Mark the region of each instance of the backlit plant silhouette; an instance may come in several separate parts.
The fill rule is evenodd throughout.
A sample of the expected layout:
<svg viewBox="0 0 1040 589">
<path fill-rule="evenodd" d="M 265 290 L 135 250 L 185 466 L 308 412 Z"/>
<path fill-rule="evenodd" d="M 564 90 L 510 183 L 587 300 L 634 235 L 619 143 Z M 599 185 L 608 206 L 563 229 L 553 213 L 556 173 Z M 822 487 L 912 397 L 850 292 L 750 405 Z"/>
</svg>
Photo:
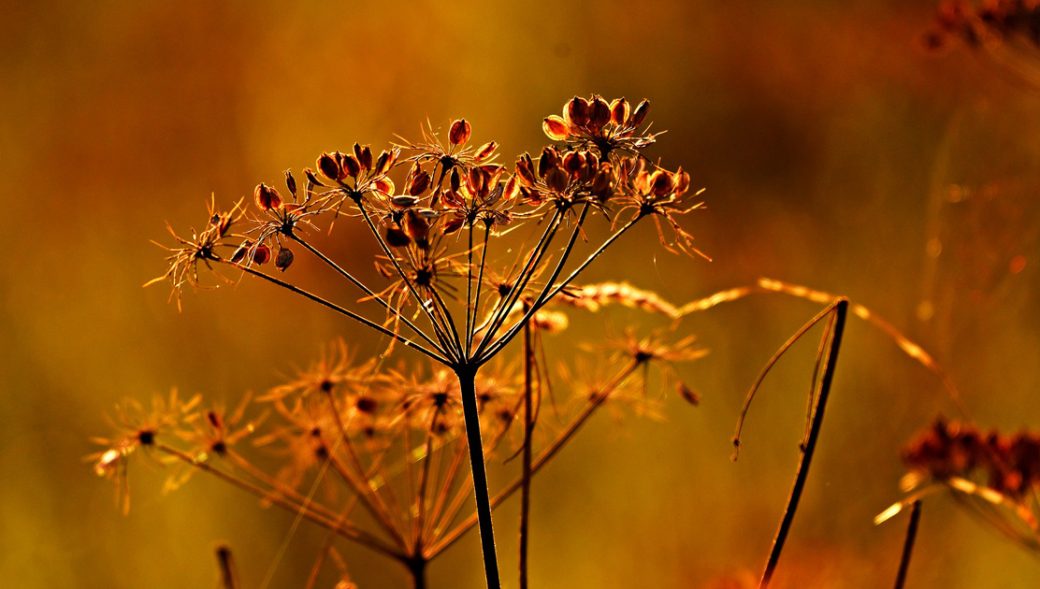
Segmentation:
<svg viewBox="0 0 1040 589">
<path fill-rule="evenodd" d="M 590 97 L 568 100 L 561 115 L 544 118 L 543 129 L 552 142 L 535 157 L 525 153 L 510 167 L 497 163 L 498 143 L 473 144 L 470 122 L 455 119 L 444 136 L 427 124 L 420 139 L 391 145 L 376 155 L 368 144 L 321 155 L 301 176 L 285 171 L 285 192 L 263 182 L 254 188 L 252 207 L 240 201 L 227 209 L 211 203 L 204 226 L 185 235 L 173 231 L 167 273 L 151 282 L 168 282 L 179 305 L 183 288 L 225 283 L 244 273 L 307 299 L 363 325 L 434 362 L 433 375 L 378 370 L 375 360 L 351 364 L 341 349 L 291 385 L 265 397 L 298 436 L 291 439 L 299 469 L 321 458 L 354 492 L 358 502 L 390 541 L 346 523 L 348 513 L 325 509 L 281 480 L 256 471 L 231 448 L 253 426 L 238 413 L 197 412 L 196 402 L 173 398 L 138 418 L 128 411 L 125 433 L 97 458 L 99 473 L 117 475 L 133 449 L 148 446 L 265 497 L 347 537 L 418 567 L 457 537 L 448 528 L 463 496 L 426 505 L 426 493 L 454 483 L 462 453 L 468 448 L 476 510 L 474 521 L 479 529 L 488 588 L 500 586 L 491 510 L 501 496 L 490 496 L 484 459 L 511 423 L 499 411 L 517 412 L 511 403 L 518 388 L 531 388 L 531 374 L 521 383 L 486 372 L 510 342 L 535 324 L 546 305 L 562 296 L 579 302 L 583 292 L 571 285 L 582 272 L 639 221 L 652 220 L 666 250 L 699 255 L 678 218 L 701 207 L 686 171 L 668 171 L 641 153 L 657 139 L 646 120 L 650 104 Z M 374 262 L 384 282 L 376 286 L 363 280 L 358 259 L 342 262 L 323 251 L 311 236 L 336 222 L 337 231 L 347 219 L 370 233 L 380 252 Z M 394 506 L 389 485 L 373 489 L 372 476 L 392 455 L 392 441 L 401 442 L 408 453 L 412 435 L 425 435 L 418 477 L 405 476 L 419 488 L 417 504 Z M 287 278 L 297 254 L 311 255 L 360 292 L 360 300 L 343 304 L 296 285 Z M 202 444 L 206 456 L 225 456 L 249 476 L 236 478 L 189 453 L 157 441 L 157 434 L 170 427 Z M 530 390 L 525 399 L 525 464 L 533 470 L 529 439 L 533 426 Z M 588 399 L 593 408 L 632 374 L 623 372 Z M 370 435 L 376 453 L 366 462 L 358 455 L 356 435 Z M 432 456 L 449 454 L 449 471 L 433 481 Z M 659 356 L 641 351 L 630 371 Z M 418 512 L 407 526 L 399 517 L 402 508 Z M 683 349 L 659 357 L 671 361 L 689 357 Z M 322 414 L 309 409 L 313 402 L 328 404 Z M 529 372 L 534 362 L 528 349 L 523 364 Z M 189 436 L 180 425 L 187 420 L 196 428 Z"/>
</svg>

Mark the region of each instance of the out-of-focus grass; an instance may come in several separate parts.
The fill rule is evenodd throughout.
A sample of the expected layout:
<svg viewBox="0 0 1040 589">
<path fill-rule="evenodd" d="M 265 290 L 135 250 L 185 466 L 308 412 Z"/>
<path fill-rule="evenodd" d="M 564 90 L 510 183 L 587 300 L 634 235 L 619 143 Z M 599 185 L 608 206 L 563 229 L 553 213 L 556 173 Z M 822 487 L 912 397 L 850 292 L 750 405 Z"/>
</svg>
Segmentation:
<svg viewBox="0 0 1040 589">
<path fill-rule="evenodd" d="M 419 121 L 469 117 L 477 142 L 496 137 L 506 154 L 534 148 L 542 140 L 539 121 L 575 92 L 652 98 L 669 165 L 682 163 L 707 190 L 709 210 L 689 222 L 713 264 L 658 253 L 649 266 L 643 254 L 655 237 L 643 227 L 589 271 L 589 280 L 626 277 L 677 302 L 766 274 L 847 294 L 896 321 L 939 354 L 983 423 L 1012 428 L 1037 424 L 1038 353 L 1036 243 L 1029 222 L 971 221 L 992 208 L 982 199 L 941 208 L 945 244 L 932 290 L 944 311 L 925 323 L 914 318 L 923 291 L 931 198 L 952 183 L 975 187 L 1016 183 L 1035 194 L 1038 120 L 1034 98 L 961 51 L 930 58 L 915 43 L 930 16 L 931 4 L 779 2 L 761 6 L 706 2 L 458 4 L 324 4 L 43 2 L 8 5 L 0 29 L 0 70 L 3 74 L 0 162 L 6 248 L 1 279 L 4 401 L 0 406 L 0 574 L 16 587 L 207 587 L 216 575 L 210 548 L 220 538 L 232 544 L 247 583 L 255 587 L 283 539 L 290 521 L 213 482 L 200 479 L 170 497 L 159 496 L 161 471 L 135 468 L 133 514 L 122 519 L 112 505 L 111 490 L 80 462 L 112 402 L 125 395 L 145 397 L 173 386 L 233 400 L 244 390 L 266 388 L 333 336 L 356 328 L 254 283 L 188 296 L 179 315 L 162 288 L 139 288 L 161 269 L 161 252 L 147 241 L 164 236 L 164 219 L 181 228 L 199 220 L 210 192 L 226 203 L 289 167 L 309 166 L 318 152 L 417 132 Z M 692 372 L 706 399 L 697 411 L 674 403 L 667 423 L 600 420 L 536 482 L 532 582 L 545 587 L 626 586 L 686 587 L 761 566 L 793 472 L 813 349 L 809 345 L 774 374 L 750 420 L 741 461 L 731 464 L 729 438 L 742 393 L 774 346 L 814 311 L 806 302 L 758 296 L 685 321 L 714 352 Z M 852 323 L 807 494 L 777 579 L 778 585 L 871 587 L 888 584 L 899 556 L 900 526 L 872 527 L 871 518 L 897 492 L 898 448 L 909 433 L 947 406 L 937 384 L 870 328 Z M 1038 563 L 939 500 L 926 508 L 911 580 L 917 586 L 1023 586 L 1040 582 Z M 474 538 L 468 538 L 430 571 L 438 586 L 480 587 Z M 274 587 L 298 585 L 322 536 L 304 526 L 275 573 Z M 368 587 L 405 581 L 379 560 L 348 550 L 352 573 Z M 512 505 L 499 516 L 506 572 L 513 570 Z M 1024 271 L 1012 275 L 995 243 L 1028 259 Z M 1037 220 L 1036 204 L 1022 196 L 1019 220 Z M 341 248 L 371 247 L 343 231 Z M 995 271 L 997 282 L 971 282 Z"/>
</svg>

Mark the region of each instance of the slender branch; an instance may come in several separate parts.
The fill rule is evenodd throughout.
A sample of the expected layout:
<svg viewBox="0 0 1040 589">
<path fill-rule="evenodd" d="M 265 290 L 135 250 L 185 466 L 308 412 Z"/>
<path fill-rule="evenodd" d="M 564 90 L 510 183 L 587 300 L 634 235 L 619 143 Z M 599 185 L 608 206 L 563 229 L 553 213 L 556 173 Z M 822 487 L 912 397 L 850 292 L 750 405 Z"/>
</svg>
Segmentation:
<svg viewBox="0 0 1040 589">
<path fill-rule="evenodd" d="M 467 257 L 466 296 L 466 313 L 465 336 L 466 344 L 464 348 L 464 357 L 468 357 L 471 339 L 470 335 L 475 313 L 472 302 L 473 280 L 473 222 L 469 221 L 467 229 L 468 238 Z"/>
<path fill-rule="evenodd" d="M 397 258 L 392 252 L 375 225 L 362 199 L 358 197 L 356 204 L 371 232 L 376 239 L 385 254 L 389 259 L 419 307 L 424 311 L 435 330 L 447 334 L 448 332 L 445 326 L 440 325 L 433 314 L 424 301 L 401 266 Z M 461 350 L 447 350 L 447 355 L 456 359 L 460 358 Z M 450 362 L 443 362 L 449 365 Z"/>
<path fill-rule="evenodd" d="M 815 316 L 797 330 L 772 356 L 760 372 L 747 394 L 741 411 L 739 415 L 732 442 L 734 446 L 733 460 L 737 459 L 740 446 L 740 440 L 745 420 L 758 390 L 771 370 L 785 353 L 814 326 L 832 313 L 843 299 L 839 299 L 829 304 Z"/>
<path fill-rule="evenodd" d="M 567 444 L 595 412 L 621 384 L 625 382 L 645 361 L 634 358 L 630 363 L 626 364 L 590 401 L 583 411 L 567 426 L 533 462 L 531 469 L 531 476 L 536 474 Z M 426 554 L 432 559 L 452 545 L 463 535 L 477 524 L 477 515 L 473 514 L 444 535 Z M 523 486 L 522 477 L 518 477 L 496 494 L 491 501 L 492 508 L 497 507 Z M 449 522 L 454 516 L 446 517 Z"/>
<path fill-rule="evenodd" d="M 366 294 L 381 305 L 388 311 L 394 314 L 397 318 L 431 346 L 437 352 L 443 355 L 447 352 L 440 345 L 435 342 L 422 330 L 397 309 L 384 299 L 322 252 L 314 247 L 308 242 L 299 237 L 295 232 L 288 236 L 301 245 Z"/>
<path fill-rule="evenodd" d="M 897 576 L 894 585 L 895 589 L 903 589 L 905 583 L 918 529 L 921 515 L 921 500 L 915 500 L 912 505 L 912 509 L 907 529 Z"/>
<path fill-rule="evenodd" d="M 824 365 L 817 405 L 809 432 L 784 514 L 774 539 L 773 544 L 759 587 L 765 589 L 769 584 L 777 566 L 784 544 L 789 533 L 806 480 L 821 428 L 825 409 L 838 359 L 849 302 L 846 298 L 839 298 L 832 307 L 835 317 L 827 359 Z"/>
<path fill-rule="evenodd" d="M 216 549 L 216 555 L 220 572 L 221 589 L 239 589 L 238 575 L 232 552 L 228 546 L 221 544 Z"/>
<path fill-rule="evenodd" d="M 518 322 L 513 325 L 508 332 L 501 337 L 483 354 L 479 356 L 479 362 L 484 362 L 493 357 L 519 333 L 525 323 L 549 301 L 570 284 L 577 276 L 603 253 L 619 238 L 639 221 L 643 216 L 636 216 L 616 231 L 593 252 L 559 284 L 551 286 L 560 272 L 555 272 L 553 277 L 548 281 L 545 288 L 531 307 Z M 562 263 L 571 250 L 569 246 L 557 269 L 562 271 Z M 584 217 L 586 208 L 582 213 Z"/>
<path fill-rule="evenodd" d="M 369 319 L 321 297 L 275 277 L 247 266 L 239 265 L 223 259 L 215 260 L 235 267 L 249 274 L 265 280 L 293 292 L 365 325 L 383 334 L 396 340 L 406 346 L 416 350 L 443 364 L 449 365 L 452 363 L 448 359 L 414 341 L 404 337 L 381 325 Z"/>
<path fill-rule="evenodd" d="M 506 334 L 495 341 L 494 336 L 508 317 L 510 310 L 522 294 L 522 289 L 519 290 L 515 298 L 509 303 L 508 308 L 504 313 L 501 321 L 490 329 L 481 345 L 478 349 L 476 354 L 478 361 L 482 363 L 493 357 L 511 338 L 529 321 L 538 307 L 541 300 L 561 273 L 573 249 L 577 239 L 580 234 L 590 206 L 585 204 L 573 228 L 572 232 L 552 273 L 530 309 L 523 313 L 522 319 L 509 328 Z M 533 269 L 528 278 L 534 273 Z"/>
<path fill-rule="evenodd" d="M 501 297 L 492 311 L 490 320 L 483 326 L 486 330 L 481 343 L 472 357 L 479 357 L 483 349 L 507 317 L 516 301 L 521 295 L 545 254 L 555 235 L 562 221 L 562 214 L 558 209 L 551 218 L 539 240 L 531 250 L 529 256 L 520 272 L 504 297 Z"/>
<path fill-rule="evenodd" d="M 324 395 L 327 400 L 341 439 L 341 444 L 346 450 L 357 473 L 352 473 L 340 464 L 334 453 L 330 452 L 332 463 L 355 492 L 361 502 L 385 531 L 398 542 L 403 551 L 408 546 L 404 535 L 397 527 L 388 507 L 377 492 L 368 483 L 367 471 L 362 464 L 349 437 L 333 395 L 329 392 Z"/>
<path fill-rule="evenodd" d="M 185 453 L 172 447 L 157 443 L 156 449 L 180 460 L 185 463 L 220 479 L 263 500 L 267 501 L 295 515 L 299 515 L 325 528 L 335 532 L 368 548 L 397 560 L 403 559 L 405 555 L 393 547 L 388 545 L 380 539 L 362 530 L 343 522 L 339 523 L 330 520 L 309 509 L 304 505 L 298 505 L 282 497 L 268 493 L 263 489 L 224 472 L 204 462 L 197 461 Z"/>
<path fill-rule="evenodd" d="M 490 227 L 485 226 L 485 230 L 477 279 L 476 287 L 476 291 L 472 308 L 473 318 L 466 332 L 467 339 L 466 344 L 467 358 L 472 350 L 472 345 L 476 329 L 477 316 L 480 309 L 480 303 L 486 260 L 486 256 L 489 243 L 489 239 L 491 231 Z"/>
</svg>

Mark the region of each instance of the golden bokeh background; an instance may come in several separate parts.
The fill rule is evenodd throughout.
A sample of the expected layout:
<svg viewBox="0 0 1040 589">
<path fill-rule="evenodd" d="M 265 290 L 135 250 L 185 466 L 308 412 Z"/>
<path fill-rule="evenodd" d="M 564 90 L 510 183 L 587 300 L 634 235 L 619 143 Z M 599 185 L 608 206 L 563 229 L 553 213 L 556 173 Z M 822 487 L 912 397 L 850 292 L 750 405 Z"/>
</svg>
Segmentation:
<svg viewBox="0 0 1040 589">
<path fill-rule="evenodd" d="M 230 289 L 187 295 L 180 314 L 162 287 L 140 288 L 162 270 L 163 221 L 181 229 L 199 221 L 210 193 L 226 204 L 328 150 L 416 135 L 420 121 L 468 117 L 477 142 L 495 137 L 508 157 L 544 143 L 539 121 L 576 93 L 652 98 L 655 127 L 669 130 L 651 152 L 672 167 L 680 163 L 706 191 L 707 209 L 686 221 L 713 263 L 665 254 L 648 227 L 629 236 L 589 272 L 588 280 L 625 279 L 679 302 L 769 276 L 848 295 L 888 318 L 933 352 L 959 385 L 974 416 L 985 427 L 1040 428 L 1040 332 L 1037 328 L 1040 121 L 1039 94 L 961 47 L 933 56 L 919 42 L 935 10 L 932 0 L 821 2 L 406 2 L 40 2 L 5 2 L 0 21 L 0 163 L 6 243 L 2 277 L 3 397 L 0 410 L 0 577 L 8 587 L 213 587 L 215 542 L 227 541 L 235 551 L 245 586 L 301 587 L 324 535 L 306 525 L 290 536 L 291 519 L 203 476 L 169 496 L 160 494 L 163 472 L 140 461 L 132 465 L 133 510 L 123 518 L 113 506 L 111 489 L 80 458 L 93 450 L 88 437 L 107 432 L 104 415 L 120 397 L 147 398 L 172 387 L 234 402 L 244 391 L 266 389 L 338 334 L 364 348 L 371 339 L 329 313 L 248 281 Z M 816 310 L 810 302 L 761 294 L 683 321 L 713 353 L 684 372 L 705 396 L 700 409 L 670 399 L 665 422 L 601 417 L 535 481 L 531 583 L 537 587 L 718 587 L 760 571 L 795 468 L 814 344 L 803 345 L 770 379 L 750 420 L 740 462 L 730 462 L 730 435 L 744 391 L 773 350 Z M 903 519 L 875 528 L 871 518 L 898 496 L 899 449 L 909 436 L 939 414 L 954 414 L 935 379 L 862 321 L 851 322 L 808 488 L 777 576 L 777 587 L 877 587 L 891 584 L 902 539 Z M 1040 584 L 1038 559 L 973 520 L 947 496 L 927 501 L 909 584 L 916 587 L 1026 587 Z M 477 538 L 472 534 L 430 569 L 433 587 L 481 588 Z M 361 587 L 405 587 L 402 571 L 378 557 L 351 548 L 347 562 Z M 506 585 L 515 586 L 515 504 L 496 512 Z M 370 246 L 346 229 L 338 233 L 337 252 L 370 263 Z M 640 316 L 618 313 L 607 319 L 617 333 Z"/>
</svg>

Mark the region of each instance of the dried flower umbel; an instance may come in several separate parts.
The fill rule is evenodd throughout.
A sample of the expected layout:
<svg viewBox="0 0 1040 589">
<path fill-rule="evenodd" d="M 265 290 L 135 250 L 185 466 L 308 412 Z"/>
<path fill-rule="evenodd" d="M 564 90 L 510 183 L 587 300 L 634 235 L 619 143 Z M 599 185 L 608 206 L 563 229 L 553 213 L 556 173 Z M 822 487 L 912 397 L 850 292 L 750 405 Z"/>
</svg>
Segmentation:
<svg viewBox="0 0 1040 589">
<path fill-rule="evenodd" d="M 1021 546 L 1033 551 L 1040 551 L 1040 435 L 1028 431 L 1007 435 L 995 431 L 985 432 L 968 423 L 953 422 L 940 418 L 931 427 L 917 435 L 903 450 L 903 459 L 908 469 L 900 484 L 907 497 L 879 514 L 874 522 L 882 523 L 930 494 L 947 490 L 967 508 L 996 530 Z"/>
<path fill-rule="evenodd" d="M 1040 4 L 1034 0 L 945 0 L 939 5 L 932 28 L 924 35 L 925 44 L 931 49 L 939 49 L 953 42 L 958 42 L 991 61 L 1006 72 L 1035 87 L 1040 86 L 1040 64 L 1037 60 L 1037 51 L 1040 47 Z"/>
<path fill-rule="evenodd" d="M 106 448 L 91 456 L 98 474 L 112 477 L 126 507 L 126 464 L 137 449 L 145 449 L 161 462 L 181 466 L 170 478 L 180 484 L 190 472 L 203 471 L 329 530 L 329 539 L 318 558 L 307 586 L 312 588 L 325 561 L 339 562 L 333 539 L 341 537 L 393 558 L 406 567 L 416 587 L 426 587 L 426 566 L 478 523 L 478 514 L 465 514 L 472 483 L 461 471 L 467 448 L 462 391 L 451 371 L 435 363 L 428 368 L 383 365 L 372 360 L 359 360 L 340 340 L 328 348 L 313 364 L 254 400 L 247 394 L 234 410 L 202 403 L 199 396 L 183 402 L 176 394 L 155 400 L 150 410 L 131 402 L 120 414 L 117 437 L 96 440 Z M 522 373 L 495 362 L 475 378 L 475 396 L 488 441 L 484 448 L 484 458 L 524 456 L 520 474 L 490 498 L 493 508 L 518 491 L 528 498 L 532 476 L 544 467 L 607 401 L 649 404 L 645 379 L 650 366 L 660 366 L 668 378 L 677 379 L 674 364 L 698 359 L 705 354 L 689 337 L 671 343 L 659 336 L 638 338 L 630 334 L 610 347 L 610 376 L 596 383 L 575 383 L 575 395 L 565 406 L 554 408 L 555 421 L 540 420 L 536 444 L 534 425 L 548 375 L 538 350 L 544 331 L 533 320 L 526 333 Z M 339 579 L 349 581 L 344 568 L 339 567 Z M 522 520 L 522 537 L 527 535 L 526 516 Z M 693 390 L 680 381 L 679 390 Z M 264 450 L 267 458 L 254 456 Z"/>
<path fill-rule="evenodd" d="M 511 169 L 497 162 L 498 143 L 491 141 L 472 147 L 473 126 L 462 118 L 452 123 L 444 139 L 428 124 L 419 141 L 396 144 L 375 155 L 370 146 L 355 144 L 349 151 L 324 153 L 315 160 L 316 172 L 305 168 L 302 190 L 292 172 L 284 174 L 288 199 L 275 187 L 262 183 L 254 190 L 254 212 L 244 222 L 242 205 L 225 212 L 211 210 L 206 228 L 178 241 L 163 279 L 170 282 L 177 297 L 184 286 L 200 285 L 199 266 L 232 268 L 290 291 L 356 321 L 437 362 L 458 377 L 488 587 L 500 587 L 481 435 L 477 387 L 479 371 L 517 337 L 554 297 L 568 289 L 577 276 L 638 222 L 653 218 L 662 242 L 668 250 L 700 254 L 677 219 L 701 206 L 686 171 L 669 171 L 641 154 L 657 137 L 645 122 L 650 104 L 644 100 L 633 108 L 625 99 L 608 100 L 594 96 L 567 101 L 562 115 L 545 118 L 544 130 L 555 143 L 544 147 L 536 158 L 523 153 Z M 388 283 L 376 288 L 362 281 L 352 267 L 333 260 L 309 237 L 321 219 L 330 223 L 340 217 L 356 220 L 371 233 L 381 253 L 375 262 Z M 368 307 L 381 307 L 382 317 L 351 309 L 264 270 L 270 262 L 287 277 L 298 252 L 307 252 L 361 292 Z M 588 252 L 575 261 L 583 242 L 590 242 L 596 218 L 603 219 L 610 234 L 587 245 Z"/>
</svg>

